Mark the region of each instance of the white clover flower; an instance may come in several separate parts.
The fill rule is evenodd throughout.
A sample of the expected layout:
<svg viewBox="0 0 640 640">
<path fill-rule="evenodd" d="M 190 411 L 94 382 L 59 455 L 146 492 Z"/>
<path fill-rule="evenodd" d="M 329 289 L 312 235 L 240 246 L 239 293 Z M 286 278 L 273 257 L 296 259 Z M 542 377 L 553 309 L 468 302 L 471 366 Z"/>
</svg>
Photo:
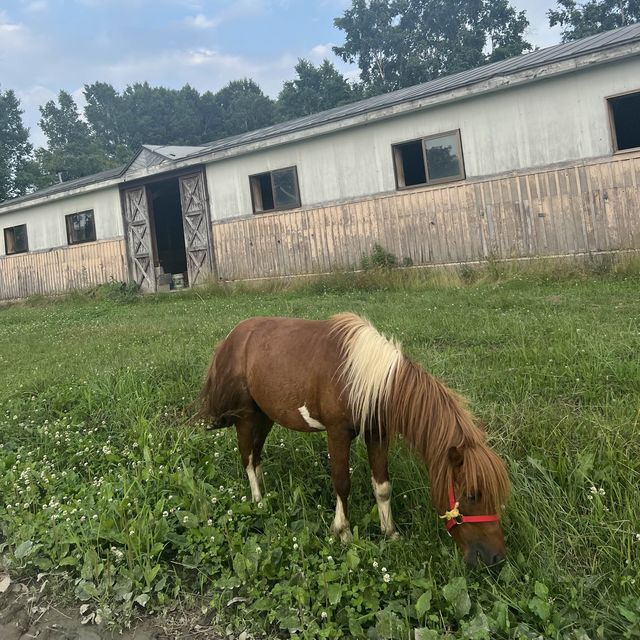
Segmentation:
<svg viewBox="0 0 640 640">
<path fill-rule="evenodd" d="M 374 569 L 378 568 L 379 565 L 377 561 L 374 560 L 372 564 L 372 565 Z"/>
<path fill-rule="evenodd" d="M 293 549 L 296 550 L 298 550 L 299 546 L 297 543 L 294 543 L 293 545 Z"/>
<path fill-rule="evenodd" d="M 217 498 L 215 497 L 214 496 L 211 500 L 212 504 L 216 504 L 217 502 Z"/>
<path fill-rule="evenodd" d="M 328 615 L 326 611 L 322 611 L 321 613 L 321 617 L 323 620 L 327 619 Z"/>
<path fill-rule="evenodd" d="M 333 558 L 330 554 L 328 557 L 327 555 L 327 560 L 330 561 L 334 560 L 333 559 Z"/>
<path fill-rule="evenodd" d="M 187 523 L 188 521 L 188 516 L 184 516 L 183 519 L 183 523 Z"/>
<path fill-rule="evenodd" d="M 227 512 L 227 515 L 231 517 L 233 514 L 233 512 L 230 508 Z"/>
<path fill-rule="evenodd" d="M 381 572 L 383 573 L 387 573 L 387 569 L 386 567 L 382 567 Z"/>
<path fill-rule="evenodd" d="M 390 583 L 391 581 L 391 576 L 387 573 L 386 572 L 383 576 L 383 579 L 385 583 Z"/>
<path fill-rule="evenodd" d="M 241 498 L 241 502 L 246 502 L 247 498 L 246 494 L 245 496 L 244 494 Z"/>
<path fill-rule="evenodd" d="M 129 531 L 129 535 L 131 536 L 135 535 L 135 529 L 134 531 L 133 529 Z"/>
<path fill-rule="evenodd" d="M 264 506 L 263 502 L 261 500 L 259 503 L 258 501 L 257 507 L 260 509 L 262 509 Z"/>
<path fill-rule="evenodd" d="M 212 519 L 208 519 L 207 521 L 207 525 L 210 526 L 213 524 L 213 520 Z"/>
</svg>

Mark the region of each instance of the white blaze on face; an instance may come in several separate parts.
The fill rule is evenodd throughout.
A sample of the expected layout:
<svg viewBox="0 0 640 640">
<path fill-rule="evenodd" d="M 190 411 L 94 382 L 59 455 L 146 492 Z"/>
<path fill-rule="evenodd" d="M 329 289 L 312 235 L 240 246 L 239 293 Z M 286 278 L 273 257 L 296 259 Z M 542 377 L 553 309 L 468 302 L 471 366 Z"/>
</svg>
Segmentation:
<svg viewBox="0 0 640 640">
<path fill-rule="evenodd" d="M 325 431 L 326 427 L 321 423 L 317 420 L 311 417 L 306 405 L 304 405 L 298 409 L 298 410 L 305 421 L 311 428 L 321 431 Z"/>
<path fill-rule="evenodd" d="M 395 526 L 393 520 L 391 509 L 391 485 L 389 481 L 378 483 L 372 476 L 372 485 L 378 508 L 381 528 L 382 532 L 386 535 L 392 535 L 395 531 Z"/>
<path fill-rule="evenodd" d="M 253 454 L 250 454 L 249 458 L 249 462 L 246 468 L 246 472 L 249 480 L 251 490 L 252 498 L 253 502 L 259 502 L 262 498 L 257 475 L 256 470 L 253 464 Z"/>
</svg>

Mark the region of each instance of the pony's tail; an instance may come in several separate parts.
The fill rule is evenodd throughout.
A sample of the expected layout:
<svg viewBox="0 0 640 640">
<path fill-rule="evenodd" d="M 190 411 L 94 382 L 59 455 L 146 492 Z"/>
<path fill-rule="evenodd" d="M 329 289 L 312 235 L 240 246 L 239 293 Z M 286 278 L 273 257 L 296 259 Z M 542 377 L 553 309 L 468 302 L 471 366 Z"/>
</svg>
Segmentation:
<svg viewBox="0 0 640 640">
<path fill-rule="evenodd" d="M 193 421 L 205 423 L 208 428 L 219 428 L 229 426 L 223 418 L 224 411 L 221 406 L 221 399 L 220 395 L 221 389 L 217 374 L 216 362 L 219 349 L 216 349 L 208 367 L 205 378 L 198 396 L 194 403 L 196 412 Z"/>
</svg>

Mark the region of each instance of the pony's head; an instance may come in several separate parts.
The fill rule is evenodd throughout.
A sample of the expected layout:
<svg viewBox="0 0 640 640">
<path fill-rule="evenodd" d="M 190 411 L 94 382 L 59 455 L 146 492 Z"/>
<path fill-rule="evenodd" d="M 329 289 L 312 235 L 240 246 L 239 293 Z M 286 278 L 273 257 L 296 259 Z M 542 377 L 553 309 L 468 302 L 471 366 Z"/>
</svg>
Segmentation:
<svg viewBox="0 0 640 640">
<path fill-rule="evenodd" d="M 483 443 L 470 447 L 450 447 L 447 453 L 448 471 L 446 485 L 438 487 L 438 495 L 433 497 L 449 532 L 462 552 L 467 565 L 474 567 L 480 559 L 487 566 L 495 565 L 503 560 L 506 552 L 504 538 L 499 518 L 500 510 L 508 495 L 509 487 L 508 477 L 504 463 L 497 455 Z"/>
</svg>

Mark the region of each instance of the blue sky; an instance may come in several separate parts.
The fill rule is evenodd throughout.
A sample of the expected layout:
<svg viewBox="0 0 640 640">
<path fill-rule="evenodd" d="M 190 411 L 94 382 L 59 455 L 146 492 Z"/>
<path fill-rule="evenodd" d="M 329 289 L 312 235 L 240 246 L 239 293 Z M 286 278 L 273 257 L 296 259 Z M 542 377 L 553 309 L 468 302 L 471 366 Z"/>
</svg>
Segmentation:
<svg viewBox="0 0 640 640">
<path fill-rule="evenodd" d="M 294 76 L 294 66 L 298 58 L 305 57 L 317 63 L 327 56 L 347 75 L 356 73 L 332 55 L 331 46 L 342 42 L 342 33 L 333 27 L 333 19 L 351 5 L 350 0 L 0 0 L 0 87 L 14 89 L 19 97 L 35 144 L 44 144 L 44 139 L 37 126 L 39 105 L 54 97 L 60 88 L 70 91 L 82 105 L 82 85 L 99 80 L 109 82 L 119 89 L 133 82 L 146 80 L 152 83 L 176 88 L 188 83 L 201 91 L 218 89 L 232 79 L 252 76 L 269 95 L 276 96 L 282 82 Z M 533 44 L 541 47 L 557 43 L 560 37 L 557 29 L 548 29 L 545 13 L 555 2 L 551 0 L 511 0 L 516 7 L 527 10 L 531 26 L 528 37 Z"/>
</svg>

